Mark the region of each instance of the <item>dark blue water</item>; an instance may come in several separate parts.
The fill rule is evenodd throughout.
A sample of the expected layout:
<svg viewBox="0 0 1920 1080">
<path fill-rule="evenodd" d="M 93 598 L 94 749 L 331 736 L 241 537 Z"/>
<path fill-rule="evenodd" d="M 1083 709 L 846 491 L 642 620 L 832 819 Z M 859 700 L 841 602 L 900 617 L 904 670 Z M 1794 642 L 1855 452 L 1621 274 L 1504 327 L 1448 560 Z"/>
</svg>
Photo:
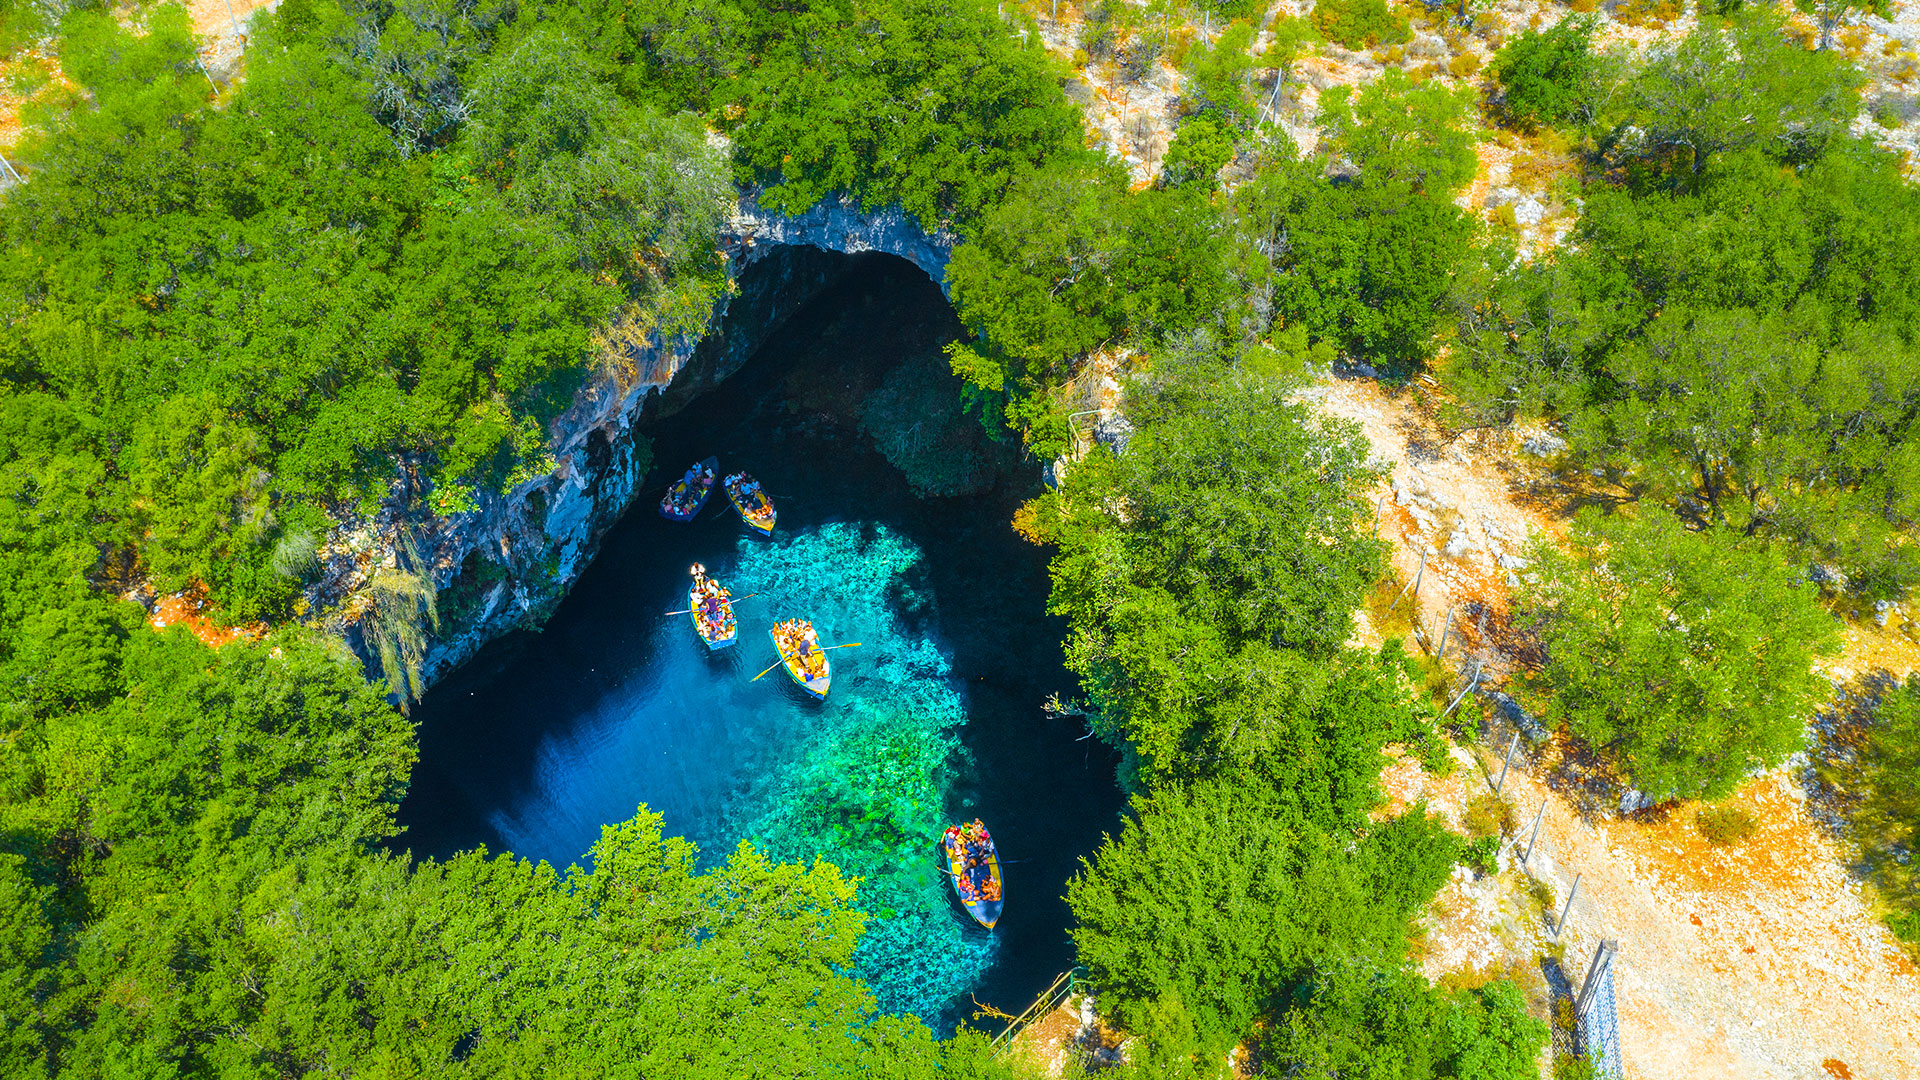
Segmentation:
<svg viewBox="0 0 1920 1080">
<path fill-rule="evenodd" d="M 654 429 L 653 481 L 544 629 L 499 641 L 419 703 L 421 758 L 401 814 L 405 847 L 440 858 L 477 845 L 563 866 L 579 861 L 603 825 L 629 819 L 643 803 L 717 862 L 743 839 L 790 861 L 823 858 L 861 879 L 858 904 L 872 915 L 855 966 L 888 1011 L 917 1014 L 944 1027 L 972 1015 L 969 996 L 1015 1013 L 1072 961 L 1063 885 L 1122 809 L 1110 754 L 1073 722 L 1047 717 L 1041 702 L 1073 687 L 1060 662 L 1061 624 L 1045 615 L 1045 553 L 1019 540 L 1007 523 L 1037 481 L 1031 466 L 1007 468 L 989 493 L 922 500 L 858 428 L 859 405 L 897 363 L 930 362 L 959 329 L 936 288 L 907 264 L 879 257 L 851 263 L 848 277 L 788 323 L 737 376 Z M 667 478 L 708 453 L 756 475 L 779 501 L 779 528 L 771 541 L 751 537 L 720 496 L 691 524 L 666 523 L 652 509 Z M 995 933 L 977 929 L 954 903 L 934 860 L 934 840 L 950 820 L 984 818 L 1004 857 L 1008 907 Z M 766 627 L 794 615 L 813 619 L 825 643 L 861 642 L 833 653 L 833 690 L 825 703 L 807 700 L 779 669 L 753 681 L 776 658 Z M 739 595 L 740 644 L 709 656 L 683 614 L 689 565 L 698 560 Z"/>
</svg>

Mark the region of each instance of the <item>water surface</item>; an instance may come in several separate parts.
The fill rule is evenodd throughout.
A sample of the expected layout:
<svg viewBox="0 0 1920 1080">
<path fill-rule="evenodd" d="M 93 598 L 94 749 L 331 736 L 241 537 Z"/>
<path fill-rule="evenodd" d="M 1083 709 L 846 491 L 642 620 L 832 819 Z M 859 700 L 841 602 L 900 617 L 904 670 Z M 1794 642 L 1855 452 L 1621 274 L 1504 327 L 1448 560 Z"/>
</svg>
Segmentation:
<svg viewBox="0 0 1920 1080">
<path fill-rule="evenodd" d="M 937 289 L 907 264 L 875 256 L 795 318 L 732 379 L 652 431 L 657 464 L 642 495 L 543 630 L 503 639 L 432 691 L 416 710 L 422 745 L 399 844 L 440 858 L 477 845 L 563 866 L 580 861 L 603 825 L 626 820 L 644 803 L 716 862 L 744 838 L 785 860 L 824 858 L 861 879 L 858 904 L 872 915 L 855 966 L 889 1011 L 915 1013 L 944 1026 L 969 1018 L 977 1000 L 1015 1013 L 1072 961 L 1063 884 L 1121 810 L 1110 754 L 1072 721 L 1048 717 L 1041 702 L 1073 687 L 1060 662 L 1061 624 L 1045 615 L 1045 553 L 1019 540 L 1007 523 L 1036 480 L 1031 469 L 1013 469 L 987 494 L 920 499 L 857 426 L 862 401 L 902 359 L 925 358 L 960 331 Z M 693 524 L 666 523 L 652 509 L 667 478 L 708 453 L 757 475 L 779 502 L 780 522 L 773 541 L 752 537 L 718 494 Z M 978 815 L 990 825 L 1006 865 L 1007 911 L 994 934 L 975 927 L 953 901 L 934 861 L 933 841 L 949 821 Z M 808 700 L 779 668 L 754 681 L 776 658 L 766 628 L 793 615 L 812 618 L 826 643 L 861 642 L 833 653 L 833 690 L 825 703 Z M 683 614 L 689 565 L 698 560 L 739 595 L 740 643 L 709 656 Z"/>
</svg>

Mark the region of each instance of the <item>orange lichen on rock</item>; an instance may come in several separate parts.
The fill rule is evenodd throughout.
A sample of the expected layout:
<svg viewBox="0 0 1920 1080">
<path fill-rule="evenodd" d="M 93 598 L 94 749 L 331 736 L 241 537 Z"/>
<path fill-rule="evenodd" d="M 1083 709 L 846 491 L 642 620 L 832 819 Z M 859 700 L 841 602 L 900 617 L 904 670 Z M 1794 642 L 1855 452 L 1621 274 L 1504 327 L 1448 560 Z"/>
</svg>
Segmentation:
<svg viewBox="0 0 1920 1080">
<path fill-rule="evenodd" d="M 177 593 L 157 599 L 149 615 L 149 624 L 158 630 L 173 626 L 182 626 L 210 647 L 216 648 L 239 640 L 258 641 L 265 637 L 270 628 L 264 623 L 238 626 L 223 626 L 206 617 L 209 604 L 204 598 L 188 593 Z"/>
</svg>

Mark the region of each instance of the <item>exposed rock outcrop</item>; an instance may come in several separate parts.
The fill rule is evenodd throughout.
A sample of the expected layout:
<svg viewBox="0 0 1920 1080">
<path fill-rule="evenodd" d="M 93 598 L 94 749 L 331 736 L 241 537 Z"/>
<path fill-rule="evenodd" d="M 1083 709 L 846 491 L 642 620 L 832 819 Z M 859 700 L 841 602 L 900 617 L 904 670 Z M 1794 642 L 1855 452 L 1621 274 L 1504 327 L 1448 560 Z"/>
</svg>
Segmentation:
<svg viewBox="0 0 1920 1080">
<path fill-rule="evenodd" d="M 307 593 L 308 606 L 365 658 L 374 654 L 363 637 L 364 587 L 374 571 L 401 566 L 429 575 L 440 596 L 440 625 L 421 660 L 421 680 L 430 685 L 471 657 L 488 641 L 544 618 L 592 559 L 601 538 L 629 507 L 651 461 L 636 427 L 653 410 L 673 411 L 733 374 L 786 318 L 845 272 L 844 255 L 878 251 L 910 261 L 942 287 L 953 238 L 929 233 L 897 208 L 872 212 L 835 200 L 793 217 L 764 210 L 751 196 L 743 197 L 723 239 L 730 282 L 701 335 L 647 340 L 596 366 L 568 409 L 548 429 L 552 469 L 504 493 L 480 492 L 473 510 L 440 517 L 426 508 L 413 477 L 398 478 L 379 515 L 339 526 L 323 546 L 323 576 Z"/>
</svg>

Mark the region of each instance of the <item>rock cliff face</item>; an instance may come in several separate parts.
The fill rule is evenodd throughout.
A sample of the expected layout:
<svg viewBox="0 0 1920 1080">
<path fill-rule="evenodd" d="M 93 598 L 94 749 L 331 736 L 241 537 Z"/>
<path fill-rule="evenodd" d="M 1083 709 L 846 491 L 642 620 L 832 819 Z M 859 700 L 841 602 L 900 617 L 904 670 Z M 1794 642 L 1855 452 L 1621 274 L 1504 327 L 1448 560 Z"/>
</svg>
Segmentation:
<svg viewBox="0 0 1920 1080">
<path fill-rule="evenodd" d="M 440 518 L 424 508 L 411 484 L 399 480 L 381 515 L 337 530 L 324 547 L 322 580 L 307 595 L 311 607 L 339 612 L 328 621 L 373 667 L 375 650 L 367 639 L 368 582 L 383 569 L 405 569 L 429 575 L 438 592 L 440 623 L 421 657 L 421 678 L 429 685 L 472 657 L 486 642 L 541 619 L 557 604 L 594 555 L 600 539 L 630 506 L 650 462 L 637 428 L 644 414 L 674 411 L 734 373 L 787 317 L 839 277 L 849 254 L 878 251 L 911 261 L 941 286 L 953 239 L 926 233 L 915 220 L 896 210 L 869 212 L 836 201 L 792 217 L 766 211 L 745 196 L 723 237 L 733 287 L 717 304 L 703 336 L 649 341 L 595 371 L 548 433 L 554 468 L 502 495 L 482 492 L 478 509 Z"/>
</svg>

